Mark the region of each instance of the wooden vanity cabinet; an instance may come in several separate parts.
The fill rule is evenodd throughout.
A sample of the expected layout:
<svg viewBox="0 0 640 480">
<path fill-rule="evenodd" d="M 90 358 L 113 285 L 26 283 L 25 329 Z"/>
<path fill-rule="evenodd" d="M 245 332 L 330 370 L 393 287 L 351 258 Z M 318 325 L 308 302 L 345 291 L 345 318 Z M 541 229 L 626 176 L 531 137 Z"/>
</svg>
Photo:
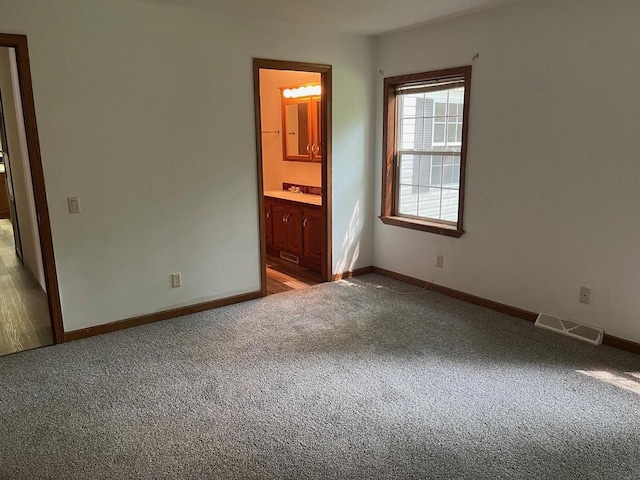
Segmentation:
<svg viewBox="0 0 640 480">
<path fill-rule="evenodd" d="M 6 173 L 1 171 L 0 176 L 0 219 L 5 219 L 10 217 L 9 199 L 7 190 L 6 179 Z"/>
<path fill-rule="evenodd" d="M 317 262 L 320 266 L 323 257 L 324 245 L 324 224 L 321 210 L 306 208 L 303 211 L 303 255 L 311 261 Z"/>
<path fill-rule="evenodd" d="M 325 241 L 323 216 L 321 206 L 269 198 L 265 203 L 265 231 L 267 251 L 271 254 L 280 257 L 281 253 L 297 258 L 299 264 L 321 272 L 322 260 L 324 256 L 324 245 Z"/>
<path fill-rule="evenodd" d="M 272 208 L 273 208 L 271 203 L 265 200 L 264 205 L 265 229 L 265 237 L 267 246 L 273 246 L 273 220 L 272 222 L 273 217 Z"/>
<path fill-rule="evenodd" d="M 278 203 L 274 203 L 273 210 L 274 219 L 273 220 L 273 246 L 278 249 L 299 257 L 302 253 L 302 213 L 300 209 L 283 205 Z"/>
<path fill-rule="evenodd" d="M 273 208 L 273 213 L 275 221 L 273 223 L 273 247 L 279 250 L 288 250 L 287 244 L 288 230 L 286 222 L 287 209 L 285 206 L 274 203 Z"/>
</svg>

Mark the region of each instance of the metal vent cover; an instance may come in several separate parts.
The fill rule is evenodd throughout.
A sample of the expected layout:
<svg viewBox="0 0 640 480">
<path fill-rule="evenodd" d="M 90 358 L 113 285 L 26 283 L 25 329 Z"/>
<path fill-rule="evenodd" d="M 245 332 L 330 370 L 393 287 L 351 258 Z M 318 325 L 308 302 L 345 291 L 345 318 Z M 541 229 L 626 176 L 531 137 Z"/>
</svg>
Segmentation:
<svg viewBox="0 0 640 480">
<path fill-rule="evenodd" d="M 299 257 L 281 251 L 280 254 L 280 258 L 296 264 L 299 264 Z"/>
<path fill-rule="evenodd" d="M 576 322 L 563 319 L 544 313 L 540 313 L 536 319 L 535 326 L 587 342 L 598 346 L 602 343 L 604 331 L 600 328 L 594 327 Z"/>
</svg>

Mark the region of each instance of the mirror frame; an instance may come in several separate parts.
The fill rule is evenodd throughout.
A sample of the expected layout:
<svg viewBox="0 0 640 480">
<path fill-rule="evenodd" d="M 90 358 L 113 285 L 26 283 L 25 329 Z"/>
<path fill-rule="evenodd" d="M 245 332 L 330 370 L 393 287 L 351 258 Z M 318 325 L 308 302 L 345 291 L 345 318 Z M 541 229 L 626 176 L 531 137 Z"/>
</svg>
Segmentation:
<svg viewBox="0 0 640 480">
<path fill-rule="evenodd" d="M 284 161 L 309 162 L 318 163 L 322 163 L 322 149 L 320 145 L 317 154 L 310 152 L 303 154 L 294 155 L 288 153 L 287 143 L 289 130 L 287 127 L 287 106 L 293 104 L 308 103 L 309 107 L 308 114 L 308 129 L 310 136 L 310 143 L 313 143 L 319 137 L 320 126 L 316 118 L 316 104 L 321 105 L 322 101 L 322 95 L 317 95 L 303 96 L 295 98 L 284 98 L 284 91 L 287 89 L 293 89 L 308 86 L 313 86 L 318 85 L 318 82 L 307 83 L 288 86 L 280 87 L 282 126 L 282 141 L 283 149 L 282 153 Z"/>
</svg>

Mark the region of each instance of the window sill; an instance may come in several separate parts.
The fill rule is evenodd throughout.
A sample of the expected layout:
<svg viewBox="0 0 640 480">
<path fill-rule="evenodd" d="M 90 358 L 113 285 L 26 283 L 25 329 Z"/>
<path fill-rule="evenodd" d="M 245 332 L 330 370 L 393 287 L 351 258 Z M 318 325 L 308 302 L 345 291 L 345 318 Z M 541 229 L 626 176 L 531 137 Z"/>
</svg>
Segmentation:
<svg viewBox="0 0 640 480">
<path fill-rule="evenodd" d="M 384 224 L 417 230 L 458 238 L 464 234 L 464 230 L 458 229 L 457 227 L 421 220 L 396 216 L 380 216 L 379 218 Z"/>
</svg>

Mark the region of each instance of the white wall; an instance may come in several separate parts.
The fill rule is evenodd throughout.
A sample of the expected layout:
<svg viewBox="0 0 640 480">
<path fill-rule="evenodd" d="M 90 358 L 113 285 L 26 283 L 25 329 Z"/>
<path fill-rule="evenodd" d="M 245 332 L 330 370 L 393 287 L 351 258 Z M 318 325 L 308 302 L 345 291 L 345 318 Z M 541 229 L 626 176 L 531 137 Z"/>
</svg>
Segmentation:
<svg viewBox="0 0 640 480">
<path fill-rule="evenodd" d="M 283 128 L 282 115 L 282 104 L 280 88 L 314 82 L 320 83 L 321 77 L 319 73 L 284 71 L 262 69 L 260 73 L 261 83 L 261 112 L 262 130 L 273 131 L 279 130 L 279 134 L 268 133 L 262 135 L 263 171 L 264 191 L 281 190 L 283 182 L 313 186 L 321 186 L 321 163 L 284 161 L 283 154 L 283 135 L 286 135 Z"/>
<path fill-rule="evenodd" d="M 379 38 L 379 67 L 389 76 L 469 64 L 476 51 L 481 55 L 473 65 L 471 93 L 464 236 L 456 239 L 384 225 L 375 219 L 375 265 L 500 302 L 537 312 L 543 311 L 604 327 L 607 333 L 638 342 L 640 338 L 640 294 L 640 222 L 638 216 L 640 181 L 640 160 L 635 142 L 640 114 L 638 47 L 640 43 L 640 2 L 629 0 L 610 2 L 591 0 L 556 1 L 542 0 L 512 5 Z M 378 80 L 376 162 L 375 173 L 381 171 L 382 76 Z M 591 305 L 578 304 L 578 291 L 581 284 L 593 289 Z M 380 177 L 376 173 L 374 215 L 379 215 Z M 436 254 L 444 254 L 444 269 L 435 269 Z"/>
<path fill-rule="evenodd" d="M 42 258 L 30 167 L 30 163 L 26 141 L 15 53 L 13 49 L 0 47 L 0 88 L 2 95 L 6 133 L 7 137 L 10 169 L 21 242 L 21 246 L 24 265 L 30 270 L 34 278 L 40 285 L 42 289 L 46 291 L 46 286 Z"/>
<path fill-rule="evenodd" d="M 260 277 L 252 67 L 252 56 L 333 64 L 333 197 L 334 269 L 349 262 L 359 267 L 372 264 L 371 160 L 373 143 L 371 134 L 374 40 L 228 16 L 138 0 L 67 0 L 63 2 L 3 0 L 0 32 L 28 34 L 36 109 L 66 332 L 147 313 L 258 290 Z M 80 196 L 82 214 L 67 214 L 66 196 Z M 183 273 L 183 288 L 171 289 L 169 276 L 173 272 Z"/>
</svg>

